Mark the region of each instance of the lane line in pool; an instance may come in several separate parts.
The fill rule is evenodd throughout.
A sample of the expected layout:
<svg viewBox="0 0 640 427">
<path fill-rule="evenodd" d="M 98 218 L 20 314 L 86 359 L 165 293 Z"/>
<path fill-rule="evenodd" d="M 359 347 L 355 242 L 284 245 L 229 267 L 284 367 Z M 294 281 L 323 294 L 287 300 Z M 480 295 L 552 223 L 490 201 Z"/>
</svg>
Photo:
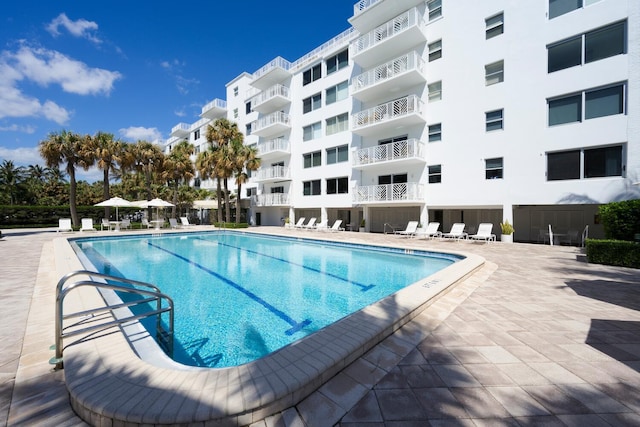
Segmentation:
<svg viewBox="0 0 640 427">
<path fill-rule="evenodd" d="M 301 322 L 297 322 L 285 313 L 270 304 L 255 294 L 227 278 L 177 253 L 168 250 L 148 241 L 147 244 L 152 247 L 161 250 L 204 271 L 244 294 L 267 309 L 269 311 L 284 321 L 290 324 L 291 328 L 285 331 L 285 335 L 291 335 L 299 331 L 311 323 L 311 320 L 306 319 Z"/>
<path fill-rule="evenodd" d="M 324 272 L 318 269 L 301 264 L 295 263 L 285 259 L 262 253 L 245 248 L 235 246 L 225 243 L 218 241 L 218 244 L 224 246 L 248 252 L 249 253 L 265 257 L 276 260 L 309 270 L 317 273 L 322 274 L 347 283 L 360 287 L 362 292 L 365 292 L 376 286 L 374 284 L 366 285 L 346 279 L 337 275 L 330 273 Z M 203 240 L 207 240 L 200 237 L 197 239 Z"/>
</svg>

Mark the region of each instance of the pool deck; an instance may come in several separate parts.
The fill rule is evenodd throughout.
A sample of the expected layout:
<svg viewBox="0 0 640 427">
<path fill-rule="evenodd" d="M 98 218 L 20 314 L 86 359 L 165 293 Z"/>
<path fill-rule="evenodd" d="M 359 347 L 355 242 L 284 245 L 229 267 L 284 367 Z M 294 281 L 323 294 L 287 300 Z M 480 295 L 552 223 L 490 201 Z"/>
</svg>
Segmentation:
<svg viewBox="0 0 640 427">
<path fill-rule="evenodd" d="M 371 244 L 401 243 L 409 248 L 464 252 L 485 257 L 486 264 L 400 329 L 335 375 L 296 406 L 250 425 L 257 427 L 286 426 L 341 426 L 348 427 L 454 425 L 616 425 L 640 425 L 640 273 L 636 270 L 586 264 L 580 250 L 574 247 L 495 243 L 491 244 L 405 239 L 390 235 L 342 232 L 321 234 L 323 238 Z M 86 425 L 71 410 L 62 371 L 52 372 L 48 359 L 52 356 L 54 288 L 57 281 L 52 240 L 60 235 L 49 230 L 8 230 L 0 242 L 2 298 L 0 304 L 4 326 L 0 338 L 0 425 Z M 263 227 L 254 231 L 311 237 L 322 233 Z"/>
</svg>

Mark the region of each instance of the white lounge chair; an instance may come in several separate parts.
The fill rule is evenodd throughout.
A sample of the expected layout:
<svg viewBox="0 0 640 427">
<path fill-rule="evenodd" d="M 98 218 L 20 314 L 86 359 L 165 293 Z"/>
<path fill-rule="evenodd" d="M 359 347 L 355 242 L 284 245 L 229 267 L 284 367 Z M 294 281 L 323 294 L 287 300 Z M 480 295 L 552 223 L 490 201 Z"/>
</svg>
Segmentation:
<svg viewBox="0 0 640 427">
<path fill-rule="evenodd" d="M 315 228 L 316 217 L 312 217 L 307 224 L 302 226 L 303 229 L 307 229 L 307 230 Z"/>
<path fill-rule="evenodd" d="M 80 232 L 88 231 L 92 231 L 96 232 L 97 231 L 94 227 L 93 220 L 92 218 L 82 218 L 81 221 L 81 225 Z"/>
<path fill-rule="evenodd" d="M 195 226 L 195 224 L 191 224 L 188 219 L 187 217 L 180 217 L 181 223 L 182 226 L 187 227 L 191 227 Z"/>
<path fill-rule="evenodd" d="M 120 224 L 120 229 L 127 229 L 131 227 L 131 224 L 130 219 L 123 219 Z"/>
<path fill-rule="evenodd" d="M 419 223 L 418 221 L 409 221 L 405 230 L 397 231 L 394 232 L 394 234 L 402 236 L 406 236 L 408 237 L 415 236 Z"/>
<path fill-rule="evenodd" d="M 292 227 L 297 228 L 302 228 L 305 220 L 307 219 L 304 217 L 300 217 L 302 218 L 299 218 L 295 225 Z"/>
<path fill-rule="evenodd" d="M 496 235 L 492 234 L 492 230 L 493 224 L 491 223 L 483 223 L 479 224 L 477 233 L 472 235 L 468 235 L 468 240 L 483 240 L 487 243 L 494 241 L 496 241 Z"/>
<path fill-rule="evenodd" d="M 150 223 L 149 222 L 147 218 L 142 218 L 141 220 L 141 224 L 142 226 L 147 228 L 148 229 L 153 227 L 154 226 Z"/>
<path fill-rule="evenodd" d="M 71 232 L 73 231 L 71 219 L 67 218 L 60 218 L 59 221 L 59 225 L 57 231 L 58 232 L 63 232 L 67 231 Z"/>
<path fill-rule="evenodd" d="M 111 224 L 108 218 L 102 218 L 101 223 L 101 230 L 104 230 L 105 226 L 110 232 L 111 228 Z"/>
<path fill-rule="evenodd" d="M 443 233 L 440 237 L 444 239 L 446 238 L 459 240 L 468 238 L 467 237 L 467 233 L 464 232 L 465 224 L 463 223 L 454 223 L 451 228 L 450 232 L 448 233 Z"/>
<path fill-rule="evenodd" d="M 333 232 L 344 231 L 344 228 L 341 228 L 342 221 L 341 219 L 337 219 L 332 226 L 325 231 Z"/>
<path fill-rule="evenodd" d="M 170 228 L 175 229 L 179 228 L 180 226 L 175 218 L 169 218 L 169 220 Z"/>
<path fill-rule="evenodd" d="M 423 230 L 417 230 L 416 235 L 417 238 L 424 236 L 425 238 L 429 238 L 432 239 L 438 237 L 442 234 L 438 229 L 439 229 L 440 223 L 438 222 L 430 222 L 427 226 L 427 228 Z"/>
<path fill-rule="evenodd" d="M 323 220 L 315 225 L 314 230 L 317 231 L 326 231 L 328 228 L 328 222 L 327 220 Z"/>
</svg>

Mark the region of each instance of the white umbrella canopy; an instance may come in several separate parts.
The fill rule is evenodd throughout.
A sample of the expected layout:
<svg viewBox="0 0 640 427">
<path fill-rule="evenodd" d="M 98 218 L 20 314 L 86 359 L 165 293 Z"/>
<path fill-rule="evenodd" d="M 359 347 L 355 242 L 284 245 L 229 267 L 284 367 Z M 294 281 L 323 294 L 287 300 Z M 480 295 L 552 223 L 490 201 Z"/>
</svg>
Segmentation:
<svg viewBox="0 0 640 427">
<path fill-rule="evenodd" d="M 136 205 L 143 208 L 154 207 L 156 208 L 156 219 L 159 215 L 158 208 L 172 207 L 175 205 L 171 203 L 158 198 L 154 198 L 154 199 L 148 201 L 144 201 L 136 202 Z"/>
<path fill-rule="evenodd" d="M 116 208 L 116 220 L 118 220 L 118 207 L 129 207 L 134 205 L 129 201 L 122 198 L 116 196 L 102 202 L 98 203 L 93 206 L 96 206 L 107 207 L 107 206 Z"/>
</svg>

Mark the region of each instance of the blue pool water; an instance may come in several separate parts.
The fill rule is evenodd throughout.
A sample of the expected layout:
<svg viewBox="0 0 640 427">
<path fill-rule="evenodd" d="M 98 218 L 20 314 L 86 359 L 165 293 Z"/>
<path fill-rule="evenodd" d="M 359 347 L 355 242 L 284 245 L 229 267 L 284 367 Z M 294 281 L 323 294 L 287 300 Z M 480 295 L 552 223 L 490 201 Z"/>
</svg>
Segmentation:
<svg viewBox="0 0 640 427">
<path fill-rule="evenodd" d="M 416 251 L 408 254 L 401 250 L 255 235 L 247 233 L 223 232 L 206 232 L 156 236 L 147 235 L 119 237 L 77 239 L 71 243 L 75 250 L 82 252 L 99 272 L 155 284 L 175 301 L 174 360 L 187 365 L 217 367 L 235 366 L 255 360 L 322 328 L 451 264 L 460 258 L 450 255 Z M 153 320 L 144 325 L 154 332 Z"/>
</svg>

